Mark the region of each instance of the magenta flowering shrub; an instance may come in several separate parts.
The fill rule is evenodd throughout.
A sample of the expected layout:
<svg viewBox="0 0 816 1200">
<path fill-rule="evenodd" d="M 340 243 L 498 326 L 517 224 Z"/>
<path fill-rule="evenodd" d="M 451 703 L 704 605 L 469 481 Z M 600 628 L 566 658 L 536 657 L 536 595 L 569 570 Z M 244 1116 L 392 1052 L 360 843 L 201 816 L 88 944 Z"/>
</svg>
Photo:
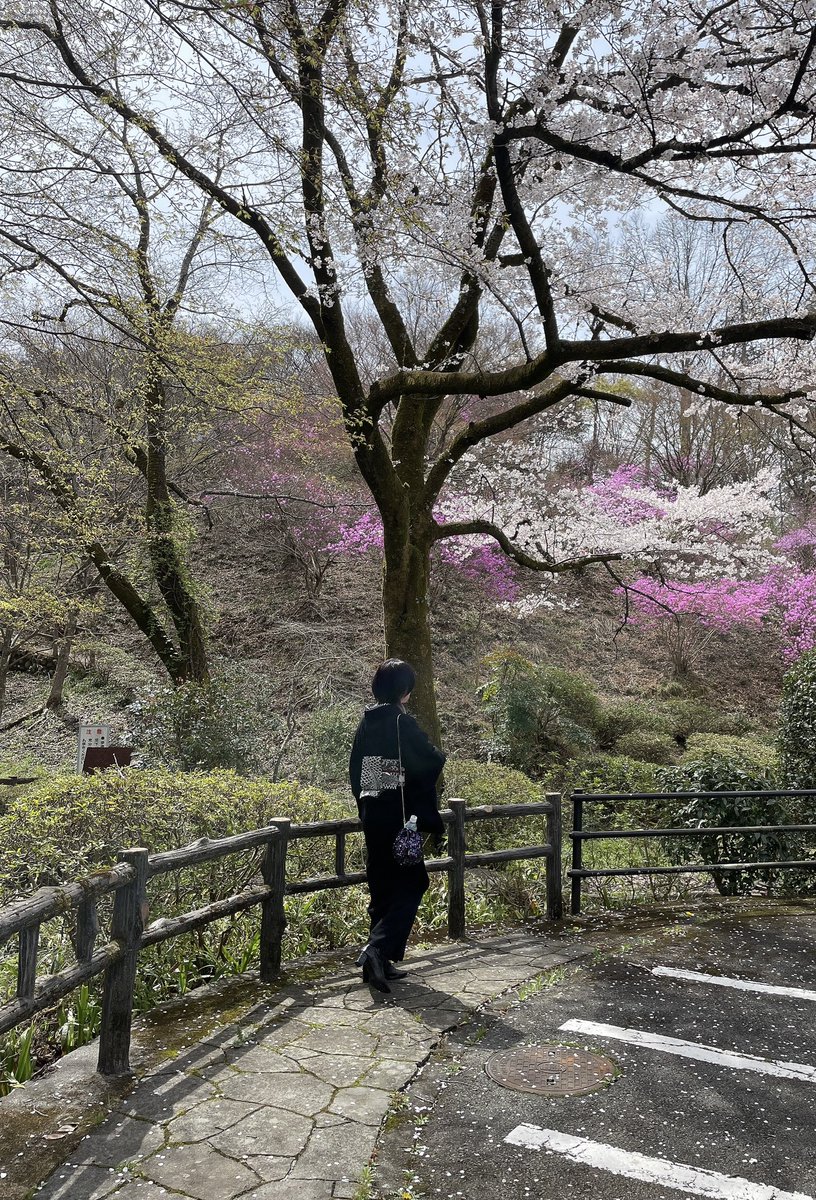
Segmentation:
<svg viewBox="0 0 816 1200">
<path fill-rule="evenodd" d="M 770 628 L 777 634 L 783 661 L 793 662 L 816 644 L 816 573 L 803 571 L 793 565 L 773 568 L 757 579 L 668 580 L 664 581 L 642 576 L 629 585 L 629 596 L 636 620 L 644 624 L 658 625 L 692 620 L 704 629 L 725 632 L 738 627 L 749 629 Z"/>
<path fill-rule="evenodd" d="M 655 489 L 642 466 L 627 464 L 619 467 L 607 477 L 588 487 L 587 494 L 593 498 L 599 511 L 617 520 L 623 525 L 629 527 L 650 519 L 664 517 L 676 495 L 676 491 Z"/>
<path fill-rule="evenodd" d="M 325 547 L 326 552 L 350 556 L 361 555 L 373 550 L 383 551 L 383 527 L 378 512 L 366 511 L 349 523 L 341 523 L 335 540 Z"/>
</svg>

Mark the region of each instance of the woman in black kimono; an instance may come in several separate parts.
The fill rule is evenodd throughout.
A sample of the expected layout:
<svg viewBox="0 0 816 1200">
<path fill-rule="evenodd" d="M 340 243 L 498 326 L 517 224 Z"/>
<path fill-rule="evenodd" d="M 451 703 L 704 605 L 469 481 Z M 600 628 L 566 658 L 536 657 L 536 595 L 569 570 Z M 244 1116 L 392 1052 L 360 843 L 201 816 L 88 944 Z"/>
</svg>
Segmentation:
<svg viewBox="0 0 816 1200">
<path fill-rule="evenodd" d="M 412 715 L 404 707 L 415 685 L 416 675 L 410 664 L 394 658 L 377 667 L 371 686 L 376 703 L 365 710 L 354 739 L 349 766 L 351 787 L 363 826 L 367 853 L 367 881 L 370 894 L 369 912 L 371 927 L 369 941 L 357 961 L 363 969 L 363 979 L 384 993 L 391 991 L 387 981 L 405 977 L 393 964 L 403 959 L 407 941 L 422 896 L 430 884 L 424 862 L 401 866 L 395 859 L 392 845 L 404 822 L 399 770 L 403 771 L 405 816 L 416 816 L 418 831 L 441 836 L 445 829 L 437 806 L 436 783 L 445 761 L 445 755 L 433 745 Z"/>
</svg>

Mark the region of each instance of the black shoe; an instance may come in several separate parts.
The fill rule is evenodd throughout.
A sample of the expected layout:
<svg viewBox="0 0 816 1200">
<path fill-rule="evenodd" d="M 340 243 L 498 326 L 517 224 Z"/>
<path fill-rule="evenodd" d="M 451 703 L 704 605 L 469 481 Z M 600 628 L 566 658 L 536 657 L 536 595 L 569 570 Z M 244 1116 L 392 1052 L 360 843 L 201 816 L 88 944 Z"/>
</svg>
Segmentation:
<svg viewBox="0 0 816 1200">
<path fill-rule="evenodd" d="M 386 980 L 398 980 L 406 978 L 410 974 L 406 971 L 398 969 L 392 961 L 386 960 L 384 964 L 384 973 Z"/>
<path fill-rule="evenodd" d="M 361 956 L 362 962 L 363 981 L 383 993 L 390 993 L 391 989 L 386 981 L 385 967 L 382 959 L 377 950 L 368 946 Z"/>
</svg>

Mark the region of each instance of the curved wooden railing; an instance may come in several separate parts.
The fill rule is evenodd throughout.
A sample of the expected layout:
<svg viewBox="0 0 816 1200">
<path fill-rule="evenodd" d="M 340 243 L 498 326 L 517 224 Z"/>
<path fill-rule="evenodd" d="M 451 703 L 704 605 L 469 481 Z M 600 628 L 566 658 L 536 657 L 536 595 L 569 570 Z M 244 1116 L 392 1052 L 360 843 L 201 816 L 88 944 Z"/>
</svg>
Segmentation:
<svg viewBox="0 0 816 1200">
<path fill-rule="evenodd" d="M 16 997 L 0 1008 L 0 1035 L 26 1022 L 92 978 L 104 972 L 98 1070 L 105 1075 L 128 1074 L 133 1002 L 139 951 L 147 947 L 193 931 L 219 919 L 259 905 L 262 911 L 258 970 L 262 981 L 272 981 L 280 971 L 285 920 L 285 895 L 364 884 L 365 872 L 346 872 L 346 837 L 363 829 L 357 818 L 299 824 L 280 817 L 267 827 L 216 840 L 203 839 L 183 848 L 152 854 L 145 847 L 121 850 L 116 866 L 79 880 L 44 888 L 0 910 L 0 946 L 16 935 L 19 941 Z M 549 919 L 562 919 L 560 795 L 550 794 L 545 801 L 529 804 L 468 807 L 463 799 L 452 799 L 441 815 L 448 829 L 448 855 L 425 862 L 430 872 L 448 872 L 448 932 L 453 939 L 465 934 L 465 872 L 470 868 L 541 857 L 546 858 L 546 908 Z M 207 863 L 247 849 L 261 849 L 260 875 L 262 881 L 196 910 L 147 923 L 149 910 L 149 881 L 156 876 Z M 468 853 L 465 827 L 468 822 L 524 817 L 546 815 L 547 843 L 479 853 Z M 75 962 L 50 977 L 36 975 L 41 924 L 70 912 L 76 912 Z M 332 836 L 335 841 L 335 874 L 287 880 L 287 847 L 299 840 Z M 99 947 L 98 897 L 113 893 L 113 908 L 109 939 Z"/>
</svg>

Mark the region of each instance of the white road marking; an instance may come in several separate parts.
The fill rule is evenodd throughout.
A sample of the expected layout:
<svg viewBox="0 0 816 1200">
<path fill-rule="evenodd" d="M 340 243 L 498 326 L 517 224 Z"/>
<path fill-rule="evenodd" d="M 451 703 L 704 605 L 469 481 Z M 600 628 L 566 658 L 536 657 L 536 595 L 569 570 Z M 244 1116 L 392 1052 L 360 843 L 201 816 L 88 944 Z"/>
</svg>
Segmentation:
<svg viewBox="0 0 816 1200">
<path fill-rule="evenodd" d="M 775 1186 L 752 1182 L 742 1177 L 731 1177 L 717 1172 L 640 1154 L 578 1136 L 526 1124 L 518 1125 L 505 1139 L 505 1143 L 531 1149 L 547 1150 L 563 1155 L 575 1162 L 625 1177 L 717 1200 L 814 1200 L 803 1193 L 783 1191 Z"/>
<path fill-rule="evenodd" d="M 757 1056 L 722 1050 L 718 1048 L 654 1033 L 577 1019 L 571 1019 L 559 1027 L 561 1031 L 582 1033 L 595 1037 L 612 1039 L 655 1050 L 739 1070 L 747 1070 L 779 1077 L 816 1083 L 816 1066 L 792 1062 L 769 1060 Z"/>
<path fill-rule="evenodd" d="M 651 974 L 655 975 L 704 983 L 746 991 L 750 991 L 773 995 L 786 996 L 809 1001 L 816 1001 L 816 991 L 786 986 L 765 984 L 758 981 L 744 980 L 707 974 L 694 971 L 659 966 L 651 969 Z"/>
</svg>

